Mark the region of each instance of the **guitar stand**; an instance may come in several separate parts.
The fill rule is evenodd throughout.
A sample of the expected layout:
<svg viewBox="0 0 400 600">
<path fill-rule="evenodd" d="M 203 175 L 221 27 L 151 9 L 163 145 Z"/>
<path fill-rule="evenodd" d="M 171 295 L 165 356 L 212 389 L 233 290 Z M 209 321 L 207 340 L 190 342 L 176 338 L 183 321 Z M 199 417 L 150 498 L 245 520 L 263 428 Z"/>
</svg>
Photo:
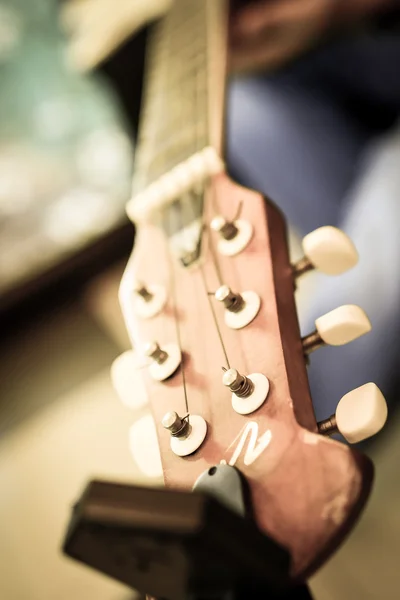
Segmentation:
<svg viewBox="0 0 400 600">
<path fill-rule="evenodd" d="M 254 521 L 239 514 L 237 508 L 224 506 L 222 502 L 203 490 L 205 484 L 200 481 L 193 493 L 157 488 L 147 488 L 97 481 L 90 482 L 73 510 L 63 547 L 67 555 L 98 570 L 152 598 L 159 600 L 247 600 L 252 596 L 258 600 L 311 600 L 306 586 L 294 587 L 289 582 L 290 557 L 287 551 L 261 532 Z"/>
</svg>

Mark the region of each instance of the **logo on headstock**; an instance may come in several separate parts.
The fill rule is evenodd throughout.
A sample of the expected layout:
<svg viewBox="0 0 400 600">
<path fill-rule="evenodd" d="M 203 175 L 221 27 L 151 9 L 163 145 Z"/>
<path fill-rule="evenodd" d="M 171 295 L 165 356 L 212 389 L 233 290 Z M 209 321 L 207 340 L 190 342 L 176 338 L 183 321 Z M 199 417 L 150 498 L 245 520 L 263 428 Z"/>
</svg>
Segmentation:
<svg viewBox="0 0 400 600">
<path fill-rule="evenodd" d="M 251 421 L 241 430 L 227 450 L 228 450 L 238 442 L 234 451 L 229 461 L 225 460 L 226 459 L 221 460 L 221 464 L 228 464 L 233 467 L 243 453 L 243 461 L 246 466 L 251 466 L 269 445 L 273 435 L 269 429 L 264 432 L 260 437 L 258 437 L 259 431 L 258 422 Z"/>
</svg>

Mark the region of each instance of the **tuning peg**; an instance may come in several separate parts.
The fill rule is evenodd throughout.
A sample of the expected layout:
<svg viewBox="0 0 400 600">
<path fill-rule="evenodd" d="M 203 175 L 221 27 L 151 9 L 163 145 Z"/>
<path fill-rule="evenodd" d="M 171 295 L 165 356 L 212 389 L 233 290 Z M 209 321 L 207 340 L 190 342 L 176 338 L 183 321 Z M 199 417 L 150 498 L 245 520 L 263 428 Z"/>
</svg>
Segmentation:
<svg viewBox="0 0 400 600">
<path fill-rule="evenodd" d="M 221 254 L 227 256 L 233 256 L 238 254 L 246 248 L 250 242 L 253 235 L 253 228 L 250 222 L 239 218 L 242 207 L 242 203 L 240 203 L 237 213 L 234 218 L 230 221 L 219 215 L 213 218 L 210 224 L 212 230 L 220 234 L 221 238 L 218 244 L 218 249 Z"/>
<path fill-rule="evenodd" d="M 171 438 L 170 442 L 171 450 L 177 455 L 183 457 L 191 454 L 199 448 L 205 439 L 207 431 L 207 423 L 200 415 L 187 415 L 182 418 L 174 411 L 170 411 L 163 416 L 162 423 L 163 427 L 170 432 Z"/>
<path fill-rule="evenodd" d="M 352 241 L 343 231 L 332 226 L 325 226 L 317 229 L 307 235 L 303 238 L 302 245 L 304 253 L 304 257 L 297 262 L 293 267 L 295 278 L 310 270 L 316 269 L 327 275 L 338 275 L 354 267 L 358 261 L 358 253 Z"/>
<path fill-rule="evenodd" d="M 329 418 L 318 423 L 319 432 L 323 435 L 331 435 L 338 432 L 350 443 L 358 443 L 374 435 L 380 431 L 386 422 L 387 416 L 387 407 L 385 399 L 379 388 L 373 383 L 367 383 L 349 392 L 341 398 L 336 409 L 336 413 Z"/>
<path fill-rule="evenodd" d="M 240 293 L 235 293 L 226 285 L 222 285 L 215 293 L 215 299 L 223 304 L 225 308 L 225 322 L 227 326 L 233 329 L 240 329 L 246 326 L 254 320 L 260 310 L 261 302 L 260 297 L 253 291 L 247 291 Z"/>
<path fill-rule="evenodd" d="M 134 351 L 130 350 L 125 352 L 115 359 L 111 368 L 111 378 L 114 388 L 123 404 L 130 408 L 137 409 L 146 404 L 148 399 L 146 390 L 140 369 L 139 362 L 139 358 Z"/>
<path fill-rule="evenodd" d="M 244 415 L 250 414 L 262 406 L 268 395 L 270 385 L 267 377 L 260 373 L 254 373 L 247 376 L 240 374 L 236 369 L 232 368 L 227 370 L 223 368 L 224 374 L 221 382 L 232 391 L 231 401 L 233 409 L 238 413 Z"/>
<path fill-rule="evenodd" d="M 155 381 L 163 381 L 167 379 L 175 373 L 181 363 L 182 358 L 180 348 L 174 344 L 168 344 L 161 348 L 157 342 L 154 341 L 147 344 L 144 351 L 145 357 L 152 359 L 152 362 L 148 368 L 150 375 Z"/>
<path fill-rule="evenodd" d="M 141 282 L 136 282 L 133 289 L 134 297 L 134 311 L 137 316 L 144 319 L 152 318 L 161 312 L 167 300 L 167 294 L 165 289 L 162 285 L 153 284 L 146 286 Z"/>
<path fill-rule="evenodd" d="M 160 453 L 159 446 L 155 424 L 151 414 L 147 414 L 134 422 L 129 431 L 129 446 L 131 455 L 139 469 L 146 477 L 157 478 L 162 476 L 163 472 Z"/>
<path fill-rule="evenodd" d="M 324 345 L 329 345 L 338 346 L 346 344 L 360 337 L 371 330 L 371 324 L 363 309 L 356 305 L 343 305 L 316 319 L 315 324 L 317 330 L 302 339 L 304 352 L 308 354 L 320 347 Z"/>
</svg>

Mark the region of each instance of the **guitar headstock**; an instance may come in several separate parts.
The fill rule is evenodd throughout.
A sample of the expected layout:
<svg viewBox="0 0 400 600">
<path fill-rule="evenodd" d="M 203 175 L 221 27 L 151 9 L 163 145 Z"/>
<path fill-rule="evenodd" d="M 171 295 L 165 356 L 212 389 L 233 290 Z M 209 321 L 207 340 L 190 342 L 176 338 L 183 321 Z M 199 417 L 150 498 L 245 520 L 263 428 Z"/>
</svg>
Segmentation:
<svg viewBox="0 0 400 600">
<path fill-rule="evenodd" d="M 291 552 L 293 578 L 308 577 L 335 549 L 356 520 L 368 496 L 372 480 L 372 465 L 368 459 L 354 450 L 325 436 L 339 427 L 350 442 L 371 435 L 382 426 L 386 418 L 384 398 L 372 383 L 342 401 L 335 417 L 317 425 L 308 384 L 305 354 L 325 343 L 341 345 L 369 331 L 369 320 L 359 307 L 345 306 L 316 323 L 316 332 L 301 340 L 294 297 L 295 277 L 314 266 L 337 273 L 351 267 L 357 259 L 355 249 L 344 235 L 331 228 L 304 241 L 307 257 L 294 267 L 290 263 L 284 218 L 274 205 L 257 193 L 240 187 L 223 174 L 214 176 L 204 196 L 204 210 L 188 212 L 188 205 L 171 207 L 162 219 L 170 237 L 158 226 L 149 222 L 138 225 L 134 250 L 121 285 L 120 298 L 125 319 L 135 352 L 116 361 L 112 374 L 120 395 L 139 403 L 150 402 L 155 425 L 165 484 L 176 489 L 191 489 L 201 474 L 219 463 L 236 466 L 248 482 L 254 516 L 259 528 Z M 365 401 L 367 410 L 360 421 L 353 414 L 355 404 Z M 137 462 L 146 464 L 145 450 L 140 454 L 140 444 L 134 443 Z M 240 206 L 240 217 L 232 217 Z"/>
</svg>

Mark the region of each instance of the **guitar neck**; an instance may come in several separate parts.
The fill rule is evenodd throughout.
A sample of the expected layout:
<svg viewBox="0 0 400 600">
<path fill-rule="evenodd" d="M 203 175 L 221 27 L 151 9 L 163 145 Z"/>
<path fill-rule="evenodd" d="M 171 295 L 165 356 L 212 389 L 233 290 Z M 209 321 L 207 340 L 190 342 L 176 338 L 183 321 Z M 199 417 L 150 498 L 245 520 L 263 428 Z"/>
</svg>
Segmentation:
<svg viewBox="0 0 400 600">
<path fill-rule="evenodd" d="M 158 192 L 159 200 L 165 201 L 164 195 L 169 193 L 172 199 L 191 189 L 222 169 L 222 150 L 227 37 L 227 25 L 228 3 L 224 0 L 176 0 L 168 14 L 155 26 L 150 38 L 147 54 L 147 71 L 142 109 L 142 116 L 136 156 L 136 172 L 133 185 L 134 198 L 133 207 L 141 204 L 149 206 Z M 178 177 L 171 177 L 166 181 L 165 176 L 173 171 Z M 147 194 L 143 194 L 151 185 L 153 189 Z"/>
</svg>

